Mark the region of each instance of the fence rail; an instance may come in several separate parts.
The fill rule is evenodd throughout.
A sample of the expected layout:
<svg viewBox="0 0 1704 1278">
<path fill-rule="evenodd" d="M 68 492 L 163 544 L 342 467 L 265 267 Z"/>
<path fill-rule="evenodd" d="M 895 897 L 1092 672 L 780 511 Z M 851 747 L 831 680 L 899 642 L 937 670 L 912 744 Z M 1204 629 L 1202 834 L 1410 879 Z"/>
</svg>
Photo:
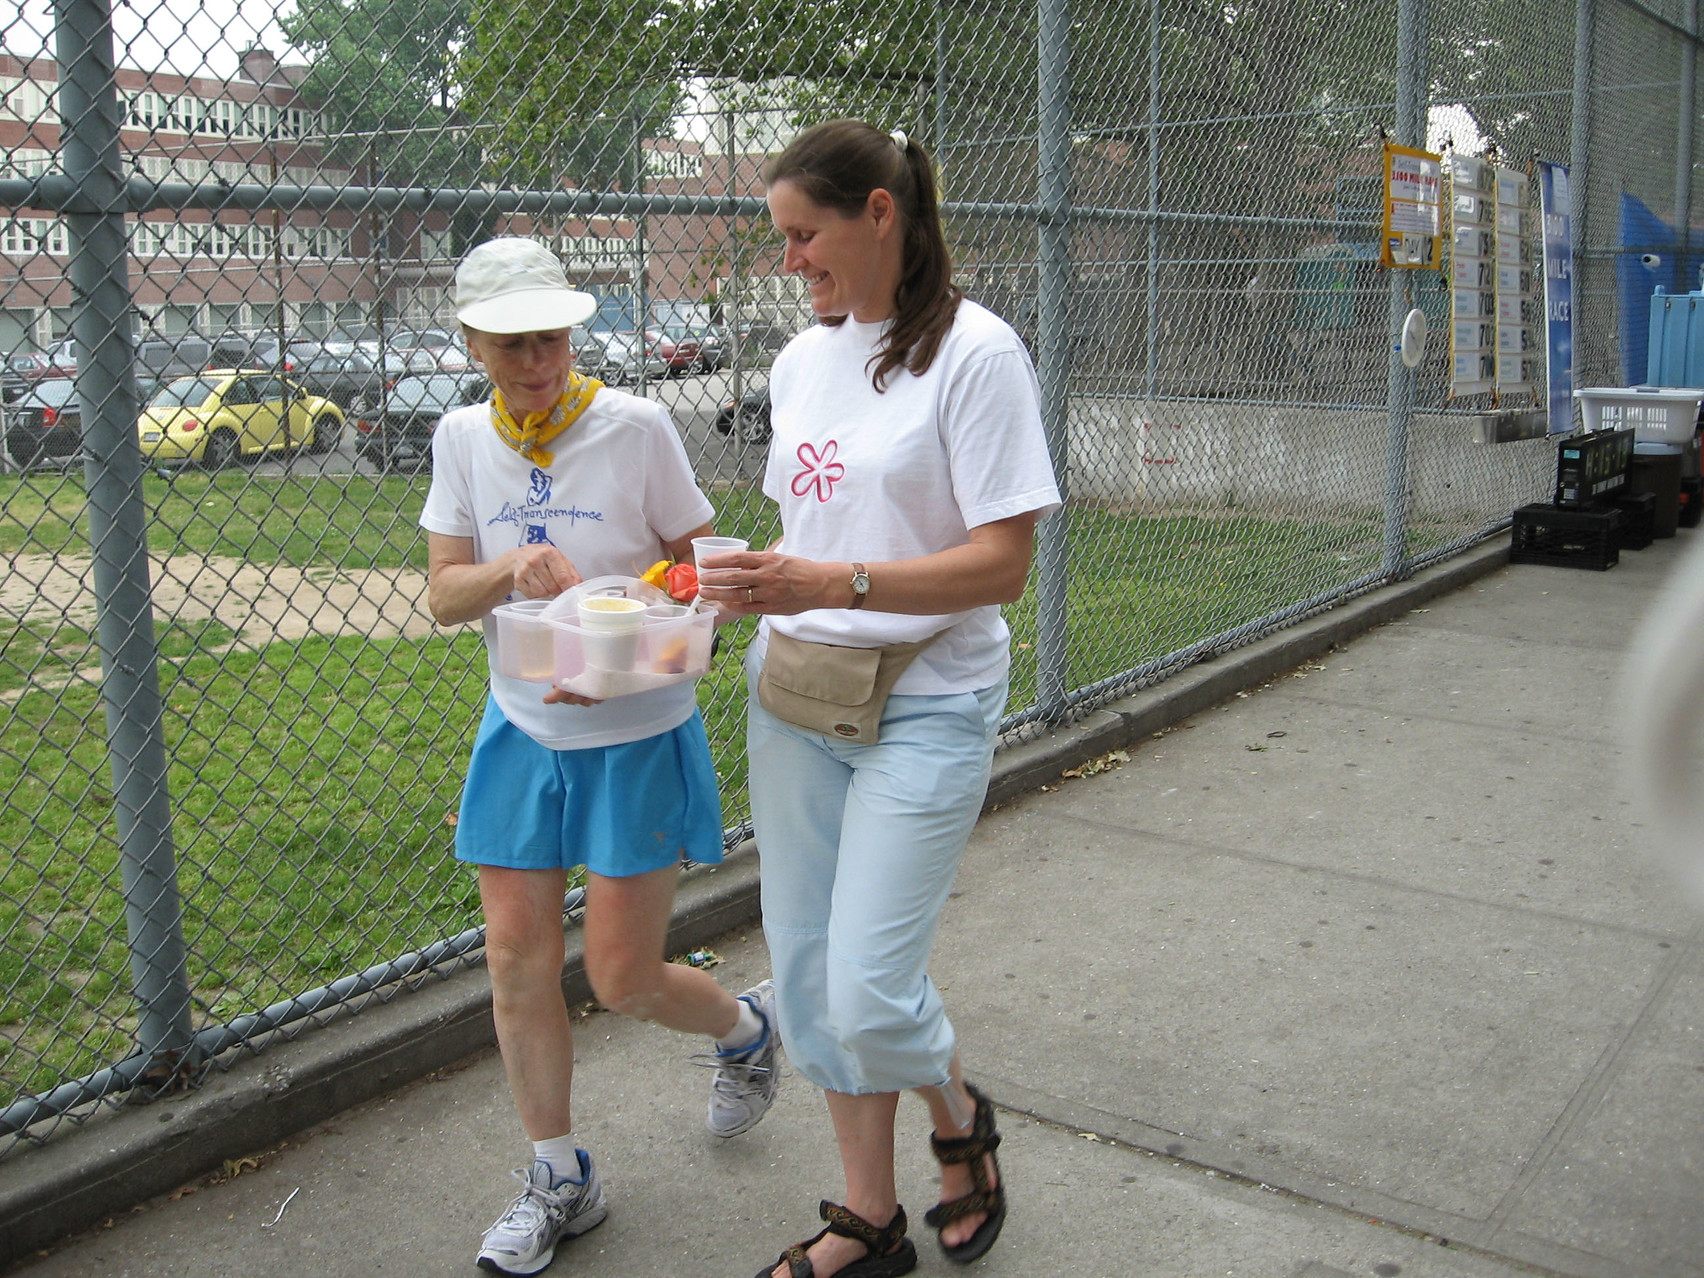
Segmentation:
<svg viewBox="0 0 1704 1278">
<path fill-rule="evenodd" d="M 582 359 L 669 409 L 724 531 L 757 539 L 774 531 L 761 491 L 767 362 L 810 313 L 767 228 L 760 167 L 805 122 L 844 112 L 907 129 L 935 152 L 960 282 L 1021 331 L 1036 356 L 1050 447 L 1069 502 L 1042 528 L 1031 590 L 1011 610 L 1016 660 L 1006 734 L 1029 736 L 1475 544 L 1549 487 L 1552 443 L 1478 443 L 1481 415 L 1546 403 L 1542 359 L 1529 393 L 1461 393 L 1449 360 L 1454 255 L 1429 273 L 1379 267 L 1382 140 L 1571 170 L 1574 385 L 1642 381 L 1646 297 L 1697 287 L 1704 251 L 1698 1 L 1311 0 L 1227 8 L 1192 0 L 852 0 L 810 7 L 755 0 L 608 3 L 304 0 L 216 30 L 170 0 L 141 20 L 103 0 L 67 0 L 0 20 L 0 434 L 0 689 L 9 717 L 0 755 L 0 839 L 17 852 L 0 873 L 0 1157 L 16 1156 L 128 1096 L 146 1098 L 231 1066 L 277 1037 L 478 961 L 477 892 L 450 859 L 453 810 L 485 680 L 478 633 L 434 630 L 424 613 L 424 538 L 414 523 L 429 477 L 402 432 L 479 385 L 449 327 L 445 295 L 458 253 L 495 232 L 550 240 L 601 307 L 577 342 Z M 734 840 L 747 834 L 739 634 L 700 688 Z M 1410 309 L 1432 319 L 1433 341 L 1413 371 L 1392 350 Z M 236 351 L 224 370 L 189 352 Z"/>
</svg>

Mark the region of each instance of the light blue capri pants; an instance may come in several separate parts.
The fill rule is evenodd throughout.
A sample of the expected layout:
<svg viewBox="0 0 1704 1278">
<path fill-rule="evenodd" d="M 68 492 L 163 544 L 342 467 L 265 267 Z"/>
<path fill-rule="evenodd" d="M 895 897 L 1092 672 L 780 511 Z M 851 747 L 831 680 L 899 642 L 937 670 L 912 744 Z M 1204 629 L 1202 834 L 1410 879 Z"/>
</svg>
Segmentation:
<svg viewBox="0 0 1704 1278">
<path fill-rule="evenodd" d="M 956 1038 L 926 967 L 942 909 L 986 795 L 996 731 L 1007 697 L 1007 680 L 976 693 L 889 697 L 876 744 L 847 743 L 787 724 L 763 710 L 749 669 L 750 794 L 761 862 L 763 925 L 772 957 L 783 1042 L 792 1065 L 820 1087 L 849 1095 L 891 1092 L 947 1083 Z"/>
</svg>

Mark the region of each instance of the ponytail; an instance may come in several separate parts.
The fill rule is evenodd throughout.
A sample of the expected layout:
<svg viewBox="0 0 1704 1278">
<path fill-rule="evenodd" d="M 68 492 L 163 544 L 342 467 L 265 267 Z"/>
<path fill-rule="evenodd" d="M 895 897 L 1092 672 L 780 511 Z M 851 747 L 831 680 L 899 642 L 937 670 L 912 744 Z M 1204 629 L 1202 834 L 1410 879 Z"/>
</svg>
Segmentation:
<svg viewBox="0 0 1704 1278">
<path fill-rule="evenodd" d="M 764 179 L 769 186 L 783 180 L 793 182 L 811 201 L 849 215 L 862 211 L 872 190 L 885 189 L 893 196 L 903 228 L 901 275 L 896 292 L 894 318 L 873 360 L 872 382 L 877 392 L 884 390 L 888 376 L 901 365 L 919 377 L 931 366 L 952 323 L 963 293 L 952 283 L 951 260 L 941 222 L 932 162 L 924 147 L 901 132 L 886 134 L 859 120 L 832 120 L 806 130 L 765 166 Z M 843 322 L 844 316 L 823 319 L 831 327 Z"/>
</svg>

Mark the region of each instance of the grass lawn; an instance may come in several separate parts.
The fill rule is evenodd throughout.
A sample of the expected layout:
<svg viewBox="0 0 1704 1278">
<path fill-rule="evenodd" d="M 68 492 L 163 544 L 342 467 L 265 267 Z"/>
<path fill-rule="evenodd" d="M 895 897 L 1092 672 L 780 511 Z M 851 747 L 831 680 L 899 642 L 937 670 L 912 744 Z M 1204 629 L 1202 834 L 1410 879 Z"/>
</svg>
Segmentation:
<svg viewBox="0 0 1704 1278">
<path fill-rule="evenodd" d="M 178 875 L 197 1024 L 217 1023 L 455 933 L 478 920 L 473 874 L 452 862 L 453 812 L 486 681 L 483 649 L 474 628 L 424 639 L 333 637 L 239 648 L 220 624 L 158 619 Z M 14 852 L 0 872 L 0 1104 L 124 1057 L 134 1028 L 102 703 L 91 681 L 61 678 L 97 662 L 91 634 L 67 624 L 0 622 L 0 682 L 14 724 L 0 758 L 0 839 Z M 1069 687 L 1088 684 L 1371 570 L 1379 561 L 1382 531 L 1376 520 L 1294 521 L 1233 515 L 1134 516 L 1080 508 L 1071 511 Z M 151 550 L 307 566 L 424 568 L 424 537 L 414 525 L 425 479 L 262 477 L 230 471 L 145 479 Z M 87 555 L 79 484 L 0 478 L 0 545 L 13 554 Z M 750 627 L 725 630 L 725 649 L 699 689 L 732 824 L 746 815 L 740 652 Z M 1013 708 L 1034 701 L 1036 624 L 1033 591 L 1007 611 L 1014 631 Z M 719 531 L 763 542 L 774 534 L 769 505 L 753 489 L 717 493 Z"/>
</svg>

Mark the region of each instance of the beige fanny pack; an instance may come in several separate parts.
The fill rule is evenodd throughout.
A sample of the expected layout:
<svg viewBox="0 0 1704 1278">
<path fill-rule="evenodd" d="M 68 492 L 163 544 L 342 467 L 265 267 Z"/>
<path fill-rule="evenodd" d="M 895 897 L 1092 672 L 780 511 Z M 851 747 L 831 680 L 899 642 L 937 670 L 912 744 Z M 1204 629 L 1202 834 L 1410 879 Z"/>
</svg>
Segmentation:
<svg viewBox="0 0 1704 1278">
<path fill-rule="evenodd" d="M 919 641 L 865 649 L 794 639 L 771 628 L 758 686 L 759 702 L 768 712 L 793 725 L 852 742 L 876 743 L 884 705 L 900 675 L 938 635 Z"/>
</svg>

